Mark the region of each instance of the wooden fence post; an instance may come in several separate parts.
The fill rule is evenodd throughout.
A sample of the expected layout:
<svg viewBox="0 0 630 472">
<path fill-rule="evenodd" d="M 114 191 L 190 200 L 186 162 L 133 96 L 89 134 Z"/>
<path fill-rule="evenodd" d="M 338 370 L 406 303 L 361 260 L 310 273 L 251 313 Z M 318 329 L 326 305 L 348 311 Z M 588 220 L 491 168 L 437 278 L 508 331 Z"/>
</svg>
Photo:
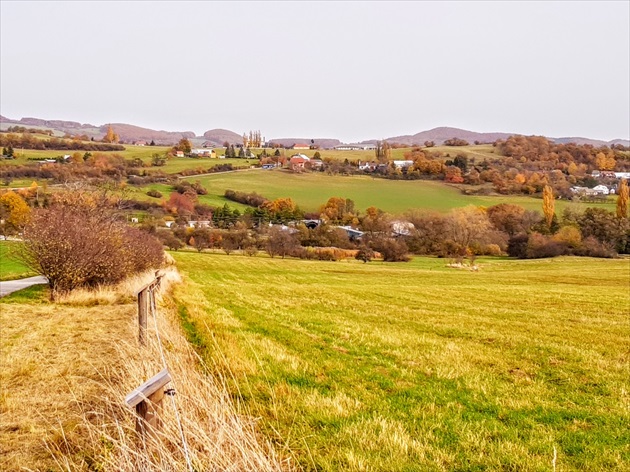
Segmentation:
<svg viewBox="0 0 630 472">
<path fill-rule="evenodd" d="M 155 296 L 152 290 L 159 290 L 163 275 L 158 270 L 155 274 L 155 279 L 151 282 L 140 289 L 137 295 L 138 301 L 138 311 L 139 333 L 139 343 L 142 345 L 146 345 L 147 318 L 150 307 L 154 306 L 155 300 Z"/>
<path fill-rule="evenodd" d="M 138 294 L 138 311 L 139 333 L 139 343 L 142 345 L 146 345 L 147 318 L 148 314 L 149 300 L 149 292 L 147 288 L 143 288 Z"/>
<path fill-rule="evenodd" d="M 164 369 L 153 377 L 138 387 L 126 396 L 125 401 L 128 406 L 135 409 L 137 414 L 136 421 L 136 430 L 144 441 L 149 436 L 155 436 L 155 432 L 161 429 L 162 423 L 160 416 L 164 394 L 164 386 L 170 382 L 171 378 L 168 369 Z"/>
</svg>

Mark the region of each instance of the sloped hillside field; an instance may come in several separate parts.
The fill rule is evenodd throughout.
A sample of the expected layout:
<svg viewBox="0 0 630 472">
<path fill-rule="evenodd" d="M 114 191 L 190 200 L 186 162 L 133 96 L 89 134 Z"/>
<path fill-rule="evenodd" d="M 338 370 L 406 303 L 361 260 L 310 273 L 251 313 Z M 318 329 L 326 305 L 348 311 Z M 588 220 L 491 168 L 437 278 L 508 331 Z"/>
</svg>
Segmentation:
<svg viewBox="0 0 630 472">
<path fill-rule="evenodd" d="M 259 428 L 283 453 L 288 453 L 306 470 L 376 470 L 380 471 L 485 470 L 565 471 L 626 470 L 630 467 L 628 326 L 630 261 L 568 258 L 527 261 L 484 259 L 478 272 L 447 267 L 444 259 L 418 258 L 407 264 L 305 261 L 204 253 L 173 253 L 188 282 L 177 292 L 180 316 L 191 341 L 214 366 L 246 412 L 257 418 Z"/>
</svg>

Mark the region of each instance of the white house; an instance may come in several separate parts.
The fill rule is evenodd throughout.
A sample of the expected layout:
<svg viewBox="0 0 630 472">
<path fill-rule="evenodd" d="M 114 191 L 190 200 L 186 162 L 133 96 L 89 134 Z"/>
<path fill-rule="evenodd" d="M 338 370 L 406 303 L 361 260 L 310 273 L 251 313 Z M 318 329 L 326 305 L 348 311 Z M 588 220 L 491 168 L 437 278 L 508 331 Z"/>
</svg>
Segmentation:
<svg viewBox="0 0 630 472">
<path fill-rule="evenodd" d="M 413 160 L 394 160 L 393 162 L 396 168 L 404 168 L 413 166 L 414 162 Z"/>
<path fill-rule="evenodd" d="M 400 221 L 396 220 L 391 223 L 392 233 L 396 236 L 410 236 L 411 232 L 415 227 L 412 222 Z"/>
<path fill-rule="evenodd" d="M 216 156 L 216 152 L 212 149 L 207 148 L 204 148 L 200 149 L 192 149 L 191 151 L 191 155 L 199 157 L 211 157 Z"/>
<path fill-rule="evenodd" d="M 608 187 L 604 186 L 606 185 L 599 185 L 595 186 L 592 190 L 601 195 L 607 195 L 610 193 Z"/>
<path fill-rule="evenodd" d="M 207 228 L 211 226 L 211 222 L 209 221 L 201 220 L 203 221 L 196 221 L 192 220 L 188 222 L 188 226 L 192 228 Z"/>
</svg>

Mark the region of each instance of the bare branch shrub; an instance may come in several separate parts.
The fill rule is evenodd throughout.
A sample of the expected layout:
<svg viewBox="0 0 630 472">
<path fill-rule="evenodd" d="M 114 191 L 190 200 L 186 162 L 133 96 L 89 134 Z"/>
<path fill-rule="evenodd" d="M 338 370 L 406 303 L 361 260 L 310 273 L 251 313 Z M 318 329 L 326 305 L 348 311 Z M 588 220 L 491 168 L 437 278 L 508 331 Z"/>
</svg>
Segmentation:
<svg viewBox="0 0 630 472">
<path fill-rule="evenodd" d="M 91 201 L 84 196 L 76 197 L 73 205 L 68 201 L 56 204 L 47 209 L 36 210 L 31 221 L 24 229 L 24 250 L 21 258 L 36 272 L 48 278 L 53 298 L 57 293 L 66 292 L 79 287 L 92 287 L 117 283 L 126 277 L 151 268 L 158 268 L 163 262 L 163 253 L 162 244 L 155 238 L 116 219 L 113 212 L 106 207 L 99 206 L 97 200 Z"/>
</svg>

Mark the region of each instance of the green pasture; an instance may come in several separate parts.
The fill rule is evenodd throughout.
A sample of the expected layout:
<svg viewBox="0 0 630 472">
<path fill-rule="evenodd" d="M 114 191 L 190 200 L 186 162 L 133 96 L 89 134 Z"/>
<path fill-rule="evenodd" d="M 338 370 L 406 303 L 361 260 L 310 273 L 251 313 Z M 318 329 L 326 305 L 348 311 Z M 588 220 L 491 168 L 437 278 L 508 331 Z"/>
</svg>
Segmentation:
<svg viewBox="0 0 630 472">
<path fill-rule="evenodd" d="M 629 261 L 573 258 L 521 261 L 502 259 L 481 259 L 478 272 L 448 268 L 444 259 L 418 258 L 409 263 L 326 262 L 204 253 L 172 253 L 186 282 L 175 290 L 183 326 L 192 342 L 240 403 L 243 412 L 255 418 L 257 426 L 282 454 L 289 455 L 307 471 L 506 471 L 624 471 L 630 469 L 630 442 L 628 394 L 630 280 Z"/>
<path fill-rule="evenodd" d="M 20 243 L 13 241 L 0 241 L 0 281 L 18 279 L 37 275 L 14 256 L 17 248 Z"/>
<path fill-rule="evenodd" d="M 214 158 L 173 158 L 166 161 L 166 166 L 145 168 L 144 170 L 151 171 L 162 171 L 168 174 L 175 174 L 187 170 L 194 170 L 198 172 L 204 172 L 218 165 L 232 164 L 233 168 L 248 167 L 259 164 L 258 159 L 236 159 L 230 158 L 226 159 Z"/>
<path fill-rule="evenodd" d="M 163 146 L 141 146 L 125 145 L 125 151 L 91 151 L 92 154 L 99 153 L 109 155 L 119 155 L 128 160 L 139 158 L 148 166 L 142 170 L 152 172 L 161 171 L 168 174 L 173 174 L 188 170 L 203 171 L 221 164 L 231 164 L 235 167 L 245 167 L 259 164 L 258 159 L 241 159 L 197 158 L 172 158 L 167 160 L 165 166 L 151 166 L 153 154 L 163 155 L 172 148 Z M 9 160 L 0 160 L 0 167 L 5 166 L 29 164 L 36 164 L 32 159 L 54 159 L 58 157 L 76 152 L 83 154 L 87 151 L 55 150 L 30 150 L 15 149 L 15 159 Z M 219 147 L 217 154 L 222 156 L 223 150 Z"/>
<path fill-rule="evenodd" d="M 153 183 L 143 187 L 129 186 L 125 187 L 126 198 L 142 201 L 150 201 L 160 203 L 168 200 L 171 193 L 175 191 L 170 184 Z M 228 204 L 231 208 L 235 208 L 241 211 L 245 210 L 247 206 L 240 203 L 229 200 L 222 194 L 215 194 L 210 192 L 206 195 L 198 195 L 198 202 L 204 204 L 216 207 Z M 161 198 L 150 197 L 146 194 L 150 190 L 156 190 L 163 194 Z M 201 179 L 191 177 L 188 181 L 193 182 Z"/>
<path fill-rule="evenodd" d="M 247 192 L 256 192 L 270 199 L 290 196 L 304 211 L 316 211 L 331 197 L 340 197 L 352 199 L 356 208 L 363 211 L 372 205 L 393 214 L 399 214 L 409 209 L 427 209 L 445 212 L 453 208 L 471 205 L 487 207 L 501 203 L 511 203 L 520 205 L 528 209 L 541 211 L 542 199 L 522 195 L 506 196 L 468 196 L 463 194 L 456 188 L 437 181 L 420 180 L 410 181 L 381 179 L 368 176 L 330 176 L 323 173 L 295 173 L 285 170 L 253 170 L 246 172 L 223 173 L 191 178 L 199 181 L 215 198 L 223 195 L 226 189 Z M 571 203 L 559 200 L 556 204 L 556 212 L 561 213 L 564 208 Z M 600 205 L 610 210 L 614 209 L 614 199 Z"/>
</svg>

